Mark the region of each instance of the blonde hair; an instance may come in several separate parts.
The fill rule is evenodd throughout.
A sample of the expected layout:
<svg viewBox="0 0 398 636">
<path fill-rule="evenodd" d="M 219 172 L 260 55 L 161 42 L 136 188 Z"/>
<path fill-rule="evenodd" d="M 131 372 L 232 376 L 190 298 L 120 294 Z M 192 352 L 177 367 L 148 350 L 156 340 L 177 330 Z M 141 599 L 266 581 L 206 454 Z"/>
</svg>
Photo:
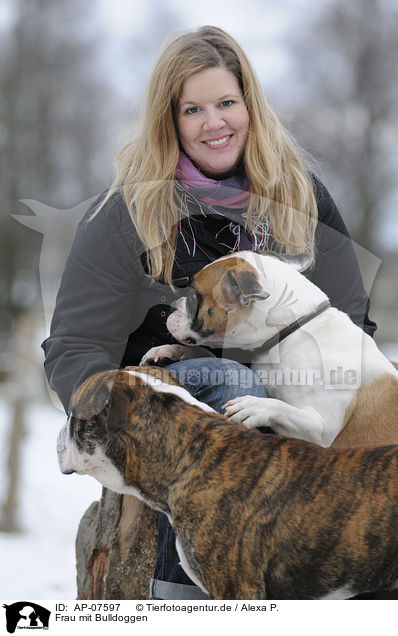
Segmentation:
<svg viewBox="0 0 398 636">
<path fill-rule="evenodd" d="M 139 236 L 146 248 L 149 273 L 154 279 L 162 277 L 168 284 L 172 285 L 172 274 L 181 201 L 177 192 L 174 175 L 179 157 L 179 145 L 174 118 L 184 81 L 194 74 L 209 68 L 222 66 L 231 71 L 239 82 L 249 115 L 249 130 L 244 153 L 244 166 L 251 185 L 251 195 L 247 213 L 248 227 L 254 231 L 267 220 L 271 226 L 278 250 L 282 252 L 305 251 L 313 256 L 317 209 L 311 178 L 305 167 L 301 151 L 290 137 L 268 104 L 258 80 L 246 55 L 236 41 L 224 31 L 214 26 L 204 26 L 193 32 L 186 33 L 176 38 L 162 53 L 152 73 L 148 89 L 145 113 L 140 134 L 124 146 L 117 155 L 115 179 L 99 210 L 116 190 L 120 189 Z"/>
</svg>

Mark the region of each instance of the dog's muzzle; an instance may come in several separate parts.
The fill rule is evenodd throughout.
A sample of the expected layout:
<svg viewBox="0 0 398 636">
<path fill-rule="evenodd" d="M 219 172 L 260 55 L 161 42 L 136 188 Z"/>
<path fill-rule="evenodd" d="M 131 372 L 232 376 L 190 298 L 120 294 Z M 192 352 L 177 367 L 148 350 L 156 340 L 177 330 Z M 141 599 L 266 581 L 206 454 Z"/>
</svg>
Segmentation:
<svg viewBox="0 0 398 636">
<path fill-rule="evenodd" d="M 192 319 L 192 306 L 193 300 L 191 300 L 191 307 L 189 303 L 190 297 L 184 296 L 172 302 L 172 311 L 168 317 L 166 325 L 169 331 L 178 342 L 184 345 L 197 345 L 197 339 L 190 335 L 186 335 L 187 331 L 191 331 L 190 327 Z"/>
<path fill-rule="evenodd" d="M 57 442 L 56 447 L 57 449 L 58 461 L 60 469 L 63 474 L 68 475 L 72 474 L 76 472 L 75 468 L 72 466 L 70 454 L 67 449 L 67 438 L 69 433 L 70 419 L 69 417 L 67 421 L 64 425 L 60 431 L 57 437 Z"/>
<path fill-rule="evenodd" d="M 187 306 L 180 302 L 182 301 L 186 300 L 184 296 L 184 298 L 176 300 L 171 303 L 171 308 L 168 319 L 175 312 L 180 311 L 181 313 L 181 307 L 184 306 L 186 310 L 186 307 Z M 196 339 L 192 337 L 187 337 L 187 338 L 179 340 L 180 344 L 191 345 L 195 345 L 196 343 Z M 184 311 L 183 310 L 184 317 L 187 318 L 187 317 Z M 172 322 L 173 318 L 171 318 Z"/>
</svg>

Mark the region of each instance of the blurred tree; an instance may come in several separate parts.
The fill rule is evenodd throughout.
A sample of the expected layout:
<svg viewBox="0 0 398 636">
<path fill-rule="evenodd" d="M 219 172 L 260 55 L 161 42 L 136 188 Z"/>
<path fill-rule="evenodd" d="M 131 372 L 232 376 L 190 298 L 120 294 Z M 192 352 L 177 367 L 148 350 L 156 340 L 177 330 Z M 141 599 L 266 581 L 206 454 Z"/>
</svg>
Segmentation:
<svg viewBox="0 0 398 636">
<path fill-rule="evenodd" d="M 70 203 L 80 201 L 104 186 L 107 175 L 98 173 L 98 165 L 93 159 L 99 154 L 102 106 L 105 102 L 106 88 L 95 67 L 95 55 L 99 45 L 98 33 L 88 27 L 91 15 L 86 5 L 75 0 L 65 3 L 60 0 L 15 0 L 13 4 L 13 18 L 0 41 L 0 89 L 2 96 L 0 104 L 0 187 L 2 194 L 0 206 L 0 294 L 1 303 L 0 332 L 12 332 L 14 317 L 38 300 L 37 262 L 42 237 L 22 227 L 9 217 L 10 212 L 26 211 L 17 201 L 22 197 L 30 197 L 53 205 L 70 207 Z"/>
<path fill-rule="evenodd" d="M 0 188 L 2 195 L 0 206 L 0 336 L 8 355 L 0 357 L 0 381 L 9 379 L 3 387 L 11 406 L 8 484 L 3 507 L 0 511 L 0 526 L 7 530 L 16 529 L 16 497 L 18 481 L 19 447 L 24 431 L 24 418 L 26 403 L 32 396 L 23 382 L 28 381 L 23 356 L 26 345 L 21 328 L 23 317 L 40 303 L 38 263 L 42 236 L 23 227 L 10 217 L 10 212 L 18 212 L 22 207 L 18 200 L 25 196 L 68 207 L 71 201 L 80 201 L 99 187 L 103 188 L 104 174 L 98 175 L 98 163 L 91 160 L 99 153 L 102 104 L 106 104 L 106 87 L 95 65 L 95 55 L 100 43 L 98 29 L 91 25 L 91 15 L 88 5 L 75 0 L 13 0 L 11 20 L 3 29 L 0 45 Z M 16 380 L 19 390 L 14 391 L 10 385 Z M 65 241 L 65 232 L 56 238 Z"/>
<path fill-rule="evenodd" d="M 134 133 L 145 105 L 145 93 L 151 72 L 160 51 L 167 41 L 171 41 L 185 26 L 182 18 L 177 11 L 169 2 L 160 2 L 156 0 L 148 0 L 139 10 L 145 13 L 144 21 L 140 29 L 131 29 L 131 36 L 126 38 L 123 45 L 125 63 L 123 70 L 127 79 L 123 88 L 125 97 L 130 105 L 129 112 L 129 120 L 120 137 L 120 144 L 125 143 L 125 138 Z"/>
<path fill-rule="evenodd" d="M 325 5 L 319 5 L 312 19 L 307 17 L 290 38 L 291 57 L 294 69 L 294 103 L 288 106 L 299 124 L 294 131 L 305 148 L 326 166 L 338 199 L 344 203 L 344 212 L 355 240 L 371 251 L 380 246 L 380 226 L 391 211 L 392 198 L 397 196 L 397 161 L 396 144 L 398 133 L 397 101 L 398 97 L 397 57 L 398 31 L 398 6 L 391 0 L 333 0 Z"/>
</svg>

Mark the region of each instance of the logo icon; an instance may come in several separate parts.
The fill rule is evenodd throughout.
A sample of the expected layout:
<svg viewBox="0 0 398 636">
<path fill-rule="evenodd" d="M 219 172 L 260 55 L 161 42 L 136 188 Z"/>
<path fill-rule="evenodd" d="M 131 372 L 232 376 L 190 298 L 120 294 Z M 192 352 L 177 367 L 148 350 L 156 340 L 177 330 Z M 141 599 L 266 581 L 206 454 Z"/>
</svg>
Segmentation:
<svg viewBox="0 0 398 636">
<path fill-rule="evenodd" d="M 8 605 L 4 604 L 3 606 L 6 611 L 6 626 L 9 633 L 13 634 L 17 628 L 20 629 L 48 629 L 49 619 L 51 612 L 47 609 L 37 604 L 27 601 L 22 601 Z"/>
</svg>

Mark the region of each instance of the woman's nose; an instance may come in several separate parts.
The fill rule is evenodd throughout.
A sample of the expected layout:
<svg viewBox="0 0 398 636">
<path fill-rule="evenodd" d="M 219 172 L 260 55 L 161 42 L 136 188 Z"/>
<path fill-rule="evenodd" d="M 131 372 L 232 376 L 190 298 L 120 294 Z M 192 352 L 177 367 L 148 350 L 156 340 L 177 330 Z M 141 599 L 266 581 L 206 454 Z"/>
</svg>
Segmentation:
<svg viewBox="0 0 398 636">
<path fill-rule="evenodd" d="M 223 127 L 225 123 L 223 119 L 222 114 L 215 109 L 207 109 L 204 114 L 204 119 L 203 128 L 208 131 L 213 130 L 218 130 Z"/>
</svg>

